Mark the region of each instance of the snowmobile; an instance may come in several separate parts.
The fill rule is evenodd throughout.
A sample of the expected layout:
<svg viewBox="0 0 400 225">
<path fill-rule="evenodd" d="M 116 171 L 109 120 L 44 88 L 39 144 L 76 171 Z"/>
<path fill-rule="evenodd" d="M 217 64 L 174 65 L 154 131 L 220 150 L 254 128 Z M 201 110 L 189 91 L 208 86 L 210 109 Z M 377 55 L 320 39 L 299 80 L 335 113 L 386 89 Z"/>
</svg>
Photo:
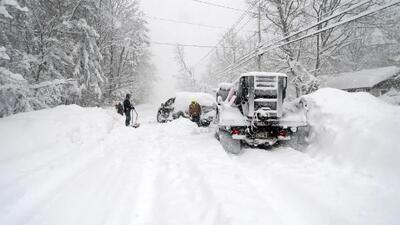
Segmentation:
<svg viewBox="0 0 400 225">
<path fill-rule="evenodd" d="M 290 110 L 285 110 L 283 106 L 284 100 L 286 96 L 287 82 L 287 76 L 282 73 L 250 72 L 241 75 L 238 80 L 231 85 L 228 94 L 226 94 L 228 84 L 220 85 L 217 95 L 217 106 L 215 123 L 217 124 L 216 136 L 220 141 L 225 150 L 231 153 L 237 154 L 241 152 L 243 143 L 253 147 L 263 147 L 268 148 L 280 142 L 290 141 L 292 136 L 302 127 L 307 127 L 307 123 L 305 117 L 305 113 L 301 113 L 302 109 L 298 109 L 294 116 Z"/>
</svg>

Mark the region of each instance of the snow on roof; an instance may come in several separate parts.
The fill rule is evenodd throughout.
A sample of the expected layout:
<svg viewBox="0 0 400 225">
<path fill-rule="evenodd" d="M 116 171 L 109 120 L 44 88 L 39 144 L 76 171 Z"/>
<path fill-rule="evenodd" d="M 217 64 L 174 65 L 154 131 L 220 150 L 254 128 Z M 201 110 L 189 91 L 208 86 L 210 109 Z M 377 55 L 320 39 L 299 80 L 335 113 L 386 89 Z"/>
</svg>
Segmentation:
<svg viewBox="0 0 400 225">
<path fill-rule="evenodd" d="M 248 72 L 241 75 L 241 77 L 246 76 L 276 76 L 287 77 L 287 75 L 283 73 L 269 72 L 260 72 L 254 71 L 256 72 Z"/>
<path fill-rule="evenodd" d="M 324 75 L 320 76 L 321 80 L 321 87 L 328 87 L 340 89 L 344 90 L 348 89 L 363 88 L 370 88 L 376 85 L 381 82 L 386 80 L 400 73 L 400 68 L 395 66 L 391 66 L 387 67 L 384 67 L 351 72 L 339 73 L 340 74 Z"/>
<path fill-rule="evenodd" d="M 234 85 L 231 83 L 219 83 L 218 86 L 219 89 L 229 89 Z"/>
<path fill-rule="evenodd" d="M 212 95 L 207 93 L 197 92 L 178 92 L 177 94 L 176 92 L 175 105 L 175 110 L 178 110 L 187 111 L 188 108 L 192 100 L 193 100 L 197 101 L 200 105 L 205 106 L 212 106 L 217 103 L 215 103 L 215 97 Z"/>
</svg>

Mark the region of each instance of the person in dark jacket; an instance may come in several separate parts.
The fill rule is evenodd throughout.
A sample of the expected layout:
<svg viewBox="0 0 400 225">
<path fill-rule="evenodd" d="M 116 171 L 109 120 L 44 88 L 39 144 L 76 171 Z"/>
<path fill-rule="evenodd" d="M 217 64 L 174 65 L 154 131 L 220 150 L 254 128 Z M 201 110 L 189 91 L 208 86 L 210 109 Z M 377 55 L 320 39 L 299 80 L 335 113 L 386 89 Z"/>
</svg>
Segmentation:
<svg viewBox="0 0 400 225">
<path fill-rule="evenodd" d="M 130 113 L 132 109 L 136 109 L 131 105 L 130 99 L 131 95 L 129 94 L 127 94 L 125 99 L 123 103 L 124 108 L 124 112 L 126 117 L 125 125 L 128 126 L 130 125 L 131 117 L 131 113 Z"/>
</svg>

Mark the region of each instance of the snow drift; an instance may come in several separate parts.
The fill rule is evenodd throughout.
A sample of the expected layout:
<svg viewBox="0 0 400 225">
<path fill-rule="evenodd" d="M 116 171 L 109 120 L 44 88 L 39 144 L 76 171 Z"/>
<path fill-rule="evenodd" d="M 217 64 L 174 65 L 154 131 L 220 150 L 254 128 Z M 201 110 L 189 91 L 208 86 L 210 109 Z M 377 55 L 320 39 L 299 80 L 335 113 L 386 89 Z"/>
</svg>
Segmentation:
<svg viewBox="0 0 400 225">
<path fill-rule="evenodd" d="M 396 106 L 390 105 L 367 93 L 351 93 L 329 88 L 324 88 L 314 93 L 304 97 L 307 103 L 308 112 L 307 114 L 309 123 L 311 127 L 310 145 L 306 151 L 311 155 L 320 159 L 329 159 L 341 165 L 350 167 L 361 173 L 382 178 L 387 178 L 388 181 L 399 182 L 400 174 L 399 176 L 400 166 L 398 162 L 400 158 L 400 148 L 398 144 L 398 140 L 400 132 L 400 107 Z"/>
</svg>

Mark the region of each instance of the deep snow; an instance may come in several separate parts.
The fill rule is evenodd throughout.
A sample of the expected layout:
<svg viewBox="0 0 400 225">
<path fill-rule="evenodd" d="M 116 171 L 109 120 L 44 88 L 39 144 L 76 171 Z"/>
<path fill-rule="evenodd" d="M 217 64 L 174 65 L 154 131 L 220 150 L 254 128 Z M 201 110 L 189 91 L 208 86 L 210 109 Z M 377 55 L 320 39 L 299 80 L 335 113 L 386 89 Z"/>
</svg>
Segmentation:
<svg viewBox="0 0 400 225">
<path fill-rule="evenodd" d="M 399 138 L 400 130 L 400 107 L 388 104 L 369 94 L 361 92 L 355 93 L 350 93 L 329 88 L 325 88 L 305 97 L 309 110 L 307 116 L 313 132 L 310 142 L 312 143 L 308 149 L 308 153 L 316 157 L 320 160 L 325 159 L 329 159 L 340 165 L 351 167 L 357 172 L 380 179 L 384 179 L 392 184 L 387 189 L 394 187 L 399 191 L 400 185 L 400 164 L 399 166 L 400 154 Z"/>
<path fill-rule="evenodd" d="M 210 224 L 242 225 L 253 224 L 319 224 L 398 224 L 400 220 L 399 167 L 394 162 L 399 159 L 399 149 L 395 142 L 399 132 L 399 107 L 386 104 L 370 96 L 359 94 L 348 94 L 328 88 L 306 97 L 309 110 L 308 116 L 314 131 L 310 147 L 303 152 L 284 147 L 277 148 L 271 151 L 248 149 L 239 156 L 227 154 L 213 137 L 213 128 L 199 128 L 184 118 L 164 125 L 155 122 L 156 109 L 148 105 L 138 106 L 141 125 L 139 129 L 123 127 L 124 119 L 113 111 L 97 108 L 81 108 L 77 106 L 62 106 L 51 109 L 20 114 L 0 119 L 0 224 L 54 225 L 149 224 L 171 225 Z M 381 129 L 387 133 L 378 133 Z"/>
</svg>

